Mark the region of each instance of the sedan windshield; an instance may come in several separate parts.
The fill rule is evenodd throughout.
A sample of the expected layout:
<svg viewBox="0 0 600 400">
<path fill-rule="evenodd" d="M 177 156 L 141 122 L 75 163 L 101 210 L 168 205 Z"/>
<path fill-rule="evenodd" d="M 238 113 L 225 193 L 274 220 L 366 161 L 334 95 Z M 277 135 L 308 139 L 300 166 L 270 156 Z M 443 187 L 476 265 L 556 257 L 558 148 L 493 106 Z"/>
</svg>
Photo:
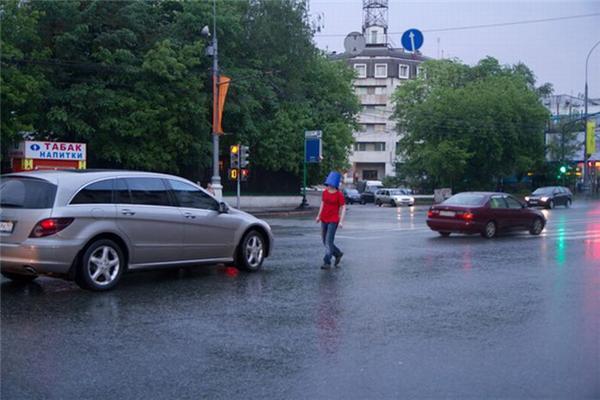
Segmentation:
<svg viewBox="0 0 600 400">
<path fill-rule="evenodd" d="M 551 187 L 544 187 L 536 189 L 533 193 L 533 195 L 543 195 L 552 194 L 553 190 L 553 188 Z"/>
<path fill-rule="evenodd" d="M 389 192 L 391 192 L 391 195 L 395 195 L 398 196 L 402 195 L 406 195 L 406 192 L 404 190 L 400 189 L 397 189 Z"/>
<path fill-rule="evenodd" d="M 482 194 L 466 193 L 461 193 L 451 197 L 443 202 L 442 204 L 446 205 L 469 206 L 480 206 L 485 202 L 486 196 Z"/>
<path fill-rule="evenodd" d="M 355 195 L 359 194 L 357 190 L 355 189 L 347 189 L 346 192 L 348 195 Z"/>
</svg>

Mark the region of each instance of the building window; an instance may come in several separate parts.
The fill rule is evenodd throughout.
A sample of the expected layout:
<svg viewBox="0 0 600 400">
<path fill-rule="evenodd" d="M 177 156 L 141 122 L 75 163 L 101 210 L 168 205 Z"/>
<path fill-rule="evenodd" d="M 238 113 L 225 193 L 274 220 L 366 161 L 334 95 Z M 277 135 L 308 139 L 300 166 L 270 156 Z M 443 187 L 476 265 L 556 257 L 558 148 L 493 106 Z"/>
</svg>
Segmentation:
<svg viewBox="0 0 600 400">
<path fill-rule="evenodd" d="M 376 170 L 363 170 L 362 173 L 362 179 L 365 180 L 377 180 L 378 178 L 378 171 Z"/>
<path fill-rule="evenodd" d="M 366 64 L 354 64 L 354 68 L 357 74 L 357 77 L 360 78 L 366 78 L 367 76 L 367 68 Z"/>
<path fill-rule="evenodd" d="M 354 145 L 354 151 L 360 152 L 365 151 L 374 151 L 381 152 L 385 151 L 386 146 L 385 142 L 356 142 Z"/>
<path fill-rule="evenodd" d="M 387 78 L 387 64 L 375 64 L 375 78 Z"/>
<path fill-rule="evenodd" d="M 424 69 L 422 67 L 418 66 L 417 66 L 416 71 L 417 73 L 417 77 L 421 77 L 421 76 L 425 77 L 423 76 L 424 72 Z"/>
<path fill-rule="evenodd" d="M 409 73 L 410 70 L 409 65 L 404 64 L 400 64 L 399 67 L 399 78 L 404 79 L 409 79 L 410 76 Z"/>
<path fill-rule="evenodd" d="M 354 150 L 357 151 L 366 151 L 366 143 L 362 142 L 358 142 L 354 144 Z"/>
</svg>

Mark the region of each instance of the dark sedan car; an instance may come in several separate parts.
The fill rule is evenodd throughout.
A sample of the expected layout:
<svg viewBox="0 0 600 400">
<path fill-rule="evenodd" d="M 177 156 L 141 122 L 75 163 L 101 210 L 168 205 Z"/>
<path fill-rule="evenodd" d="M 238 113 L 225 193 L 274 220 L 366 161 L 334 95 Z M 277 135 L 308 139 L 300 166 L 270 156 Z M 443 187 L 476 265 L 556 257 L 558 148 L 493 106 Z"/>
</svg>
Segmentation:
<svg viewBox="0 0 600 400">
<path fill-rule="evenodd" d="M 361 199 L 360 192 L 359 194 L 358 190 L 349 188 L 345 188 L 344 190 L 343 188 L 343 193 L 345 200 L 346 203 L 349 204 L 359 203 Z"/>
<path fill-rule="evenodd" d="M 443 236 L 448 236 L 452 233 L 480 234 L 484 237 L 489 238 L 496 236 L 497 232 L 511 230 L 527 230 L 533 235 L 540 235 L 546 223 L 546 218 L 539 210 L 528 208 L 514 197 L 505 193 L 473 192 L 464 192 L 451 197 L 440 204 L 432 206 L 428 211 L 427 224 L 430 228 Z"/>
<path fill-rule="evenodd" d="M 559 186 L 553 186 L 551 187 L 541 187 L 535 190 L 530 196 L 526 196 L 525 200 L 530 207 L 540 206 L 551 209 L 559 205 L 563 205 L 568 209 L 572 203 L 572 193 L 568 188 Z"/>
</svg>

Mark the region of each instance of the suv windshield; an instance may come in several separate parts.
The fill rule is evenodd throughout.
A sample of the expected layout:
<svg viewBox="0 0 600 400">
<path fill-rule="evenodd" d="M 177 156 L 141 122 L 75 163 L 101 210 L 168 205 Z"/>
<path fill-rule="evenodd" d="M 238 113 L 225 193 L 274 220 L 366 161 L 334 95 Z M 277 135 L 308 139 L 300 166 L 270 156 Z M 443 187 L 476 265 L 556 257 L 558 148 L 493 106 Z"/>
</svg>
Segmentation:
<svg viewBox="0 0 600 400">
<path fill-rule="evenodd" d="M 7 208 L 42 209 L 52 208 L 56 193 L 57 186 L 47 181 L 34 178 L 16 177 L 7 177 L 0 180 L 0 206 Z"/>
<path fill-rule="evenodd" d="M 483 204 L 486 198 L 486 196 L 482 194 L 462 193 L 453 196 L 442 202 L 442 204 L 447 205 L 470 206 L 478 206 Z"/>
<path fill-rule="evenodd" d="M 533 193 L 533 195 L 537 195 L 552 194 L 554 188 L 550 187 L 543 187 L 536 189 Z"/>
<path fill-rule="evenodd" d="M 393 195 L 406 195 L 406 192 L 404 190 L 400 189 L 398 189 L 390 191 L 390 194 Z"/>
</svg>

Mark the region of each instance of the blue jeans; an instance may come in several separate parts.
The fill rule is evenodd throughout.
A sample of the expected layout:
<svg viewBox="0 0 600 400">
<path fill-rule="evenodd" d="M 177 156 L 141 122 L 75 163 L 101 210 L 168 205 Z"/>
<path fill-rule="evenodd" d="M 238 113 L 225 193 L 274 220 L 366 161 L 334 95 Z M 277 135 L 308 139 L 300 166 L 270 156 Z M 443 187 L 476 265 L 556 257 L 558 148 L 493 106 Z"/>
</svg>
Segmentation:
<svg viewBox="0 0 600 400">
<path fill-rule="evenodd" d="M 326 253 L 324 259 L 324 264 L 331 264 L 331 260 L 332 256 L 337 257 L 341 256 L 342 253 L 339 248 L 336 247 L 334 243 L 335 236 L 338 225 L 337 223 L 325 223 L 323 221 L 321 225 L 322 229 L 322 240 L 326 250 Z"/>
</svg>

